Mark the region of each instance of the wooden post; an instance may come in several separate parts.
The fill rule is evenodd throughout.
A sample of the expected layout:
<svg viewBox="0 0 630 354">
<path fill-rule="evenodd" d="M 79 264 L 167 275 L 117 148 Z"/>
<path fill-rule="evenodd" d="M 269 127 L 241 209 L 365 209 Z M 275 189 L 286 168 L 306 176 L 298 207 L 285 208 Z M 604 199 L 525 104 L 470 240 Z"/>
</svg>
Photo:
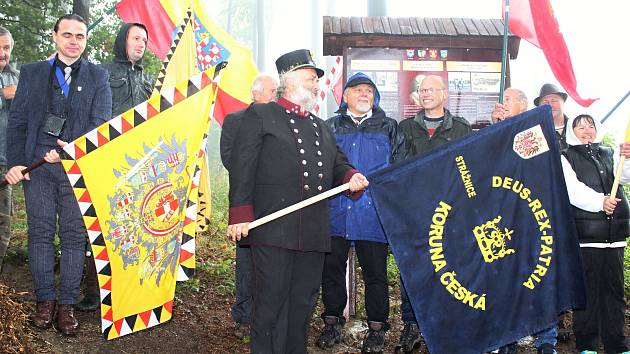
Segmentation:
<svg viewBox="0 0 630 354">
<path fill-rule="evenodd" d="M 356 256 L 355 247 L 350 247 L 348 254 L 348 260 L 346 272 L 347 301 L 346 306 L 344 310 L 344 317 L 348 320 L 356 315 L 356 299 L 357 295 L 356 282 Z"/>
</svg>

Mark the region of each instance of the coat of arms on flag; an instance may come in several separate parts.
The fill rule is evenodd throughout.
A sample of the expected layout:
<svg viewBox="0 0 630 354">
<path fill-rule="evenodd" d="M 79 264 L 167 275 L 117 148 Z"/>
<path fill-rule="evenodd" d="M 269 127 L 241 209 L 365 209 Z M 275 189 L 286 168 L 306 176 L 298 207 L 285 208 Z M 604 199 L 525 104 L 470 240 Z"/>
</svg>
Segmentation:
<svg viewBox="0 0 630 354">
<path fill-rule="evenodd" d="M 180 275 L 192 271 L 194 260 L 194 239 L 200 169 L 199 157 L 204 155 L 210 113 L 215 89 L 209 70 L 162 91 L 143 103 L 102 125 L 66 146 L 62 162 L 77 198 L 87 230 L 95 260 L 101 295 L 102 330 L 105 338 L 111 339 L 162 323 L 171 318 L 176 280 Z"/>
</svg>

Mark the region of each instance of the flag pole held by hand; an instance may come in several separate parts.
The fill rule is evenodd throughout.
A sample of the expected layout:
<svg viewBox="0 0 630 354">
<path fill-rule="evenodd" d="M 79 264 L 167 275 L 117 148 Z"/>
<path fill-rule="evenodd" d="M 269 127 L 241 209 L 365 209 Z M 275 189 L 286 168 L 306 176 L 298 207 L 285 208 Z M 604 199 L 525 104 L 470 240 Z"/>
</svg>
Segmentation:
<svg viewBox="0 0 630 354">
<path fill-rule="evenodd" d="M 286 215 L 303 208 L 348 190 L 351 184 L 347 183 L 312 197 L 282 209 L 258 219 L 251 222 L 248 226 L 249 230 Z"/>
<path fill-rule="evenodd" d="M 45 163 L 46 163 L 45 159 L 42 159 L 37 162 L 29 166 L 23 170 L 21 171 L 22 175 L 25 175 L 35 169 L 41 166 Z M 3 187 L 9 184 L 9 183 L 5 178 L 0 184 L 1 187 Z"/>
<path fill-rule="evenodd" d="M 613 185 L 611 189 L 611 193 L 610 194 L 611 198 L 615 198 L 617 193 L 623 168 L 623 165 L 625 161 L 625 156 L 621 155 L 617 168 L 615 172 L 615 177 Z M 624 142 L 630 142 L 630 119 L 629 119 L 627 128 L 626 129 L 626 133 L 624 138 Z"/>
</svg>

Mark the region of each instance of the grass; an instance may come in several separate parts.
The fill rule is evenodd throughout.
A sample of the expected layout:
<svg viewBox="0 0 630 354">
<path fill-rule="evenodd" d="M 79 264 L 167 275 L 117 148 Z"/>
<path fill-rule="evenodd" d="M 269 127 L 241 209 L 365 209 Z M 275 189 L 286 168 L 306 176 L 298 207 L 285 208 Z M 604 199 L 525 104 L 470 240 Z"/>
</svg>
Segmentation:
<svg viewBox="0 0 630 354">
<path fill-rule="evenodd" d="M 11 227 L 11 237 L 10 244 L 4 259 L 5 263 L 17 264 L 25 262 L 27 259 L 27 230 L 26 213 L 24 205 L 24 196 L 22 186 L 21 184 L 16 186 L 12 186 L 12 193 L 13 205 Z"/>
</svg>

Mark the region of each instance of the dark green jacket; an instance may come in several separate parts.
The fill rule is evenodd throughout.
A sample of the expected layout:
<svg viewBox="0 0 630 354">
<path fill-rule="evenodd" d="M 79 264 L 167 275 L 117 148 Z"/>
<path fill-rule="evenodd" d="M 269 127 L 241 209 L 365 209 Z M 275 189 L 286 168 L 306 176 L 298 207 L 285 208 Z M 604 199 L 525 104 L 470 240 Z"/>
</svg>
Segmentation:
<svg viewBox="0 0 630 354">
<path fill-rule="evenodd" d="M 404 139 L 405 154 L 409 157 L 418 155 L 462 137 L 472 132 L 472 129 L 469 123 L 465 118 L 454 116 L 445 108 L 444 122 L 437 128 L 432 136 L 429 135 L 424 119 L 424 110 L 419 111 L 414 118 L 406 119 L 399 123 L 399 132 L 403 135 Z"/>
</svg>

